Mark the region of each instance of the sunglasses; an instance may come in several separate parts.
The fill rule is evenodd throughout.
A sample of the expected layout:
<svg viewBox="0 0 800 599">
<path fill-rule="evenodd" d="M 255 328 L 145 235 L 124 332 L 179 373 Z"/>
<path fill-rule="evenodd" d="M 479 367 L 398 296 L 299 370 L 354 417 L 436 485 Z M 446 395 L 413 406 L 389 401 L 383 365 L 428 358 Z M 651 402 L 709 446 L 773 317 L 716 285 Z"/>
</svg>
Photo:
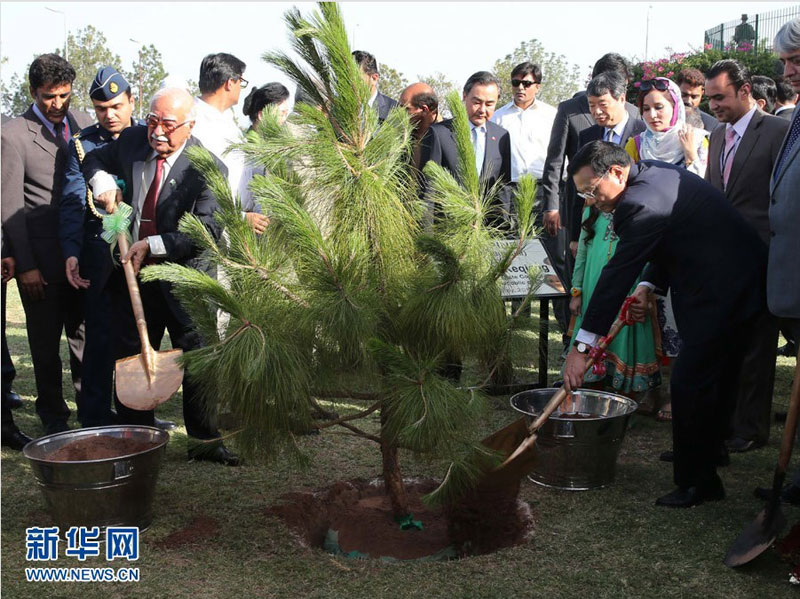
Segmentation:
<svg viewBox="0 0 800 599">
<path fill-rule="evenodd" d="M 522 86 L 527 89 L 536 84 L 538 85 L 538 82 L 516 79 L 512 79 L 511 82 L 512 87 L 517 87 Z"/>
<path fill-rule="evenodd" d="M 145 116 L 145 121 L 147 126 L 154 129 L 161 125 L 162 129 L 166 134 L 170 134 L 179 128 L 192 121 L 187 120 L 179 124 L 172 120 L 164 120 L 152 113 Z"/>
<path fill-rule="evenodd" d="M 667 91 L 669 88 L 669 82 L 665 80 L 661 79 L 651 79 L 642 81 L 639 89 L 644 92 L 651 91 L 649 90 L 655 89 L 659 91 Z"/>
</svg>

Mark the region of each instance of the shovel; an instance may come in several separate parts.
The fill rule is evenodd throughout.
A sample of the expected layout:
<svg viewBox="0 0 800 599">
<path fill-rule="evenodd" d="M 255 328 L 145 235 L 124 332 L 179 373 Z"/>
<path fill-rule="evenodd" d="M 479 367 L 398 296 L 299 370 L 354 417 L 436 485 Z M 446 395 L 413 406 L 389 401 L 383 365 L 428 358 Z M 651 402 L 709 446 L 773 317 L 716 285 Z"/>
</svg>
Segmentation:
<svg viewBox="0 0 800 599">
<path fill-rule="evenodd" d="M 508 456 L 500 465 L 485 474 L 479 485 L 485 487 L 500 487 L 516 483 L 533 469 L 535 454 L 533 450 L 539 430 L 568 394 L 563 385 L 550 399 L 539 416 L 528 427 L 526 417 L 521 418 L 482 440 L 482 444 L 503 456 Z M 598 348 L 602 350 L 606 349 L 623 327 L 634 322 L 628 315 L 628 309 L 634 300 L 630 297 L 625 300 L 619 316 L 612 326 L 607 336 L 601 339 Z M 590 355 L 587 365 L 587 373 L 596 361 L 594 355 Z"/>
<path fill-rule="evenodd" d="M 140 292 L 132 264 L 128 261 L 123 266 L 137 327 L 141 342 L 142 350 L 140 354 L 121 359 L 116 361 L 116 391 L 121 404 L 136 410 L 151 410 L 168 400 L 181 386 L 183 378 L 183 368 L 177 363 L 183 352 L 180 348 L 167 351 L 155 351 L 150 342 Z M 125 256 L 129 249 L 129 243 L 126 235 L 121 234 L 117 238 L 121 256 Z"/>
<path fill-rule="evenodd" d="M 732 545 L 724 558 L 724 564 L 731 568 L 740 566 L 749 562 L 765 551 L 775 540 L 787 523 L 781 509 L 780 496 L 793 447 L 798 420 L 798 412 L 800 408 L 800 353 L 799 351 L 795 368 L 789 407 L 777 465 L 774 474 L 771 498 L 764 510 L 759 513 L 755 520 L 746 527 Z"/>
</svg>

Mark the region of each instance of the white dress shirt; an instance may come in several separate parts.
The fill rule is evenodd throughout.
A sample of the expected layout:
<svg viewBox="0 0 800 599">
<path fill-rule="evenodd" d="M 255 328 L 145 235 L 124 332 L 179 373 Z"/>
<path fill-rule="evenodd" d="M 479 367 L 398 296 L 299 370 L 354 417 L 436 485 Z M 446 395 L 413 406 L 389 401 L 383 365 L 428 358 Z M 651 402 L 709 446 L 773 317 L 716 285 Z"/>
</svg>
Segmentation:
<svg viewBox="0 0 800 599">
<path fill-rule="evenodd" d="M 734 142 L 733 148 L 728 159 L 733 160 L 738 149 L 738 146 L 754 114 L 757 109 L 757 105 L 755 105 L 735 123 L 726 123 L 726 132 L 731 129 L 732 129 L 736 132 L 737 136 Z M 723 172 L 726 157 L 723 143 L 723 150 L 720 154 L 720 168 Z"/>
<path fill-rule="evenodd" d="M 132 200 L 133 216 L 132 237 L 134 241 L 138 240 L 139 229 L 141 222 L 141 214 L 147 193 L 155 175 L 157 153 L 152 149 L 144 163 L 139 181 L 134 183 L 134 188 L 138 190 Z M 117 189 L 116 178 L 104 171 L 99 171 L 90 179 L 89 184 L 92 188 L 92 193 L 96 197 L 105 192 Z M 176 161 L 184 149 L 186 144 L 184 144 L 164 160 L 159 196 L 166 187 L 175 185 L 174 180 L 169 178 L 169 174 Z M 149 247 L 151 257 L 164 257 L 168 254 L 160 234 L 146 237 Z"/>
<path fill-rule="evenodd" d="M 228 181 L 234 198 L 239 189 L 245 168 L 245 159 L 243 154 L 238 151 L 225 152 L 231 144 L 241 142 L 243 133 L 234 120 L 234 114 L 232 109 L 221 112 L 201 99 L 196 97 L 195 102 L 197 113 L 196 121 L 191 135 L 200 140 L 202 144 L 206 148 L 223 162 L 228 170 Z"/>
<path fill-rule="evenodd" d="M 536 179 L 541 179 L 543 172 L 551 132 L 557 109 L 539 100 L 535 100 L 527 109 L 521 109 L 512 101 L 496 111 L 491 120 L 509 131 L 511 148 L 511 180 L 516 183 L 521 175 L 529 174 Z"/>
</svg>

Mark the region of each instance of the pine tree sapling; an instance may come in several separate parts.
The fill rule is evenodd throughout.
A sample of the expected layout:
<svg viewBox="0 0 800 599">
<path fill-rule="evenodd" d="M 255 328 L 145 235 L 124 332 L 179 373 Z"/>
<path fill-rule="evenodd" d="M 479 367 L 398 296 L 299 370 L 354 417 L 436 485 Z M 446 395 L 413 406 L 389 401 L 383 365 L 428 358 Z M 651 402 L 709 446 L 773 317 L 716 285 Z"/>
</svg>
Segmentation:
<svg viewBox="0 0 800 599">
<path fill-rule="evenodd" d="M 265 235 L 256 235 L 240 215 L 240 206 L 203 148 L 190 155 L 219 199 L 218 219 L 227 232 L 226 241 L 216 244 L 197 218 L 187 214 L 179 225 L 229 281 L 227 289 L 202 272 L 167 263 L 143 269 L 144 280 L 170 280 L 208 346 L 184 355 L 185 366 L 201 385 L 205 396 L 233 413 L 242 424 L 234 441 L 244 454 L 272 459 L 284 452 L 302 462 L 294 435 L 312 428 L 327 430 L 336 427 L 380 445 L 384 479 L 395 517 L 408 516 L 408 501 L 397 452 L 402 448 L 419 457 L 445 459 L 454 463 L 433 498 L 445 501 L 475 482 L 488 453 L 479 443 L 478 427 L 487 405 L 480 390 L 503 357 L 514 318 L 507 317 L 500 291 L 502 275 L 531 233 L 535 185 L 530 178 L 519 183 L 516 201 L 520 242 L 496 258 L 493 245 L 503 234 L 486 224 L 497 211 L 499 188 L 488 188 L 475 171 L 466 112 L 457 95 L 449 97 L 461 157 L 459 182 L 435 163 L 424 168 L 432 194 L 421 201 L 410 164 L 412 128 L 406 111 L 396 108 L 379 127 L 376 113 L 368 106 L 369 91 L 352 56 L 338 5 L 324 2 L 308 18 L 295 9 L 285 14 L 296 58 L 274 51 L 264 57 L 298 83 L 310 101 L 298 104 L 287 125 L 280 125 L 274 114 L 266 114 L 261 124 L 236 146 L 252 163 L 266 167 L 266 174 L 253 177 L 250 190 L 271 222 Z M 472 389 L 441 376 L 448 355 L 477 359 L 484 371 Z M 347 398 L 368 401 L 364 410 L 329 421 L 314 420 L 318 398 Z M 359 427 L 359 420 L 380 414 L 380 434 L 373 434 Z M 231 315 L 226 329 L 219 333 L 215 316 L 218 308 Z"/>
</svg>

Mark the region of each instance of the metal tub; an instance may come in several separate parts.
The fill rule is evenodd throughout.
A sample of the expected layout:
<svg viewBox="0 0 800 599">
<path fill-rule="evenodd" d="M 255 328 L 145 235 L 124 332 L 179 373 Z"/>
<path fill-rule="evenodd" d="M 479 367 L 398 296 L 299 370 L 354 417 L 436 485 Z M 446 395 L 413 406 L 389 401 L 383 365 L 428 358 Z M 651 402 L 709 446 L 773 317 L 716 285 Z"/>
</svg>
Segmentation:
<svg viewBox="0 0 800 599">
<path fill-rule="evenodd" d="M 586 389 L 579 389 L 566 398 L 540 429 L 536 443 L 535 464 L 529 477 L 533 482 L 549 487 L 567 490 L 586 490 L 600 488 L 610 484 L 614 479 L 617 456 L 630 416 L 637 408 L 636 402 L 621 395 Z M 513 395 L 510 400 L 511 407 L 529 417 L 529 423 L 539 414 L 557 389 L 547 388 L 526 391 Z"/>
<path fill-rule="evenodd" d="M 23 448 L 23 453 L 28 460 L 44 496 L 47 507 L 62 535 L 72 526 L 100 527 L 115 526 L 136 526 L 143 531 L 152 521 L 152 507 L 156 481 L 169 437 L 168 433 L 152 427 L 142 426 L 105 426 L 62 432 L 32 441 Z M 53 461 L 47 457 L 68 443 L 99 435 L 155 442 L 160 444 L 145 451 L 122 456 L 90 461 Z"/>
</svg>

